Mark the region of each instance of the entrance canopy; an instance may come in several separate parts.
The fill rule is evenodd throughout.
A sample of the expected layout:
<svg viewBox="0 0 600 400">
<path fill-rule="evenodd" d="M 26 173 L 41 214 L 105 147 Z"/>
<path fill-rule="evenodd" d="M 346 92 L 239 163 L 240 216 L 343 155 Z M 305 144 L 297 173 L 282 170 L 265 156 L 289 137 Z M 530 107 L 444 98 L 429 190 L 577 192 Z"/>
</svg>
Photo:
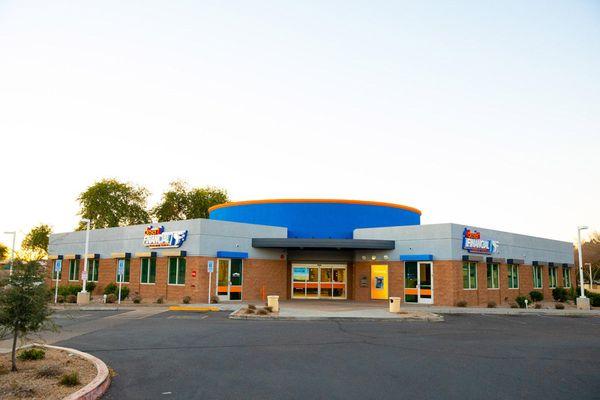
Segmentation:
<svg viewBox="0 0 600 400">
<path fill-rule="evenodd" d="M 324 239 L 284 238 L 252 238 L 252 246 L 255 248 L 276 248 L 299 249 L 345 249 L 368 250 L 393 250 L 395 247 L 395 241 L 391 240 L 354 239 Z"/>
</svg>

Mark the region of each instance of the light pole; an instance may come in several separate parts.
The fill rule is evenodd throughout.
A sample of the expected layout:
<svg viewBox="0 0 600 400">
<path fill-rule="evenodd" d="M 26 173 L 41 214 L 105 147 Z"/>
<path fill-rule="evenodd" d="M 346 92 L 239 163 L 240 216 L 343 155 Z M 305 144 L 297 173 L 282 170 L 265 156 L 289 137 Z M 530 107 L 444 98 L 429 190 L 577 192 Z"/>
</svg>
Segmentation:
<svg viewBox="0 0 600 400">
<path fill-rule="evenodd" d="M 87 283 L 87 278 L 88 274 L 87 267 L 88 269 L 87 261 L 87 257 L 89 245 L 89 236 L 91 219 L 82 219 L 83 222 L 86 222 L 86 231 L 85 242 L 84 261 L 83 274 L 82 278 L 83 284 L 82 293 L 87 293 L 86 287 Z"/>
<path fill-rule="evenodd" d="M 584 288 L 583 271 L 583 259 L 582 254 L 581 235 L 581 231 L 589 228 L 586 226 L 578 226 L 578 254 L 579 262 L 580 284 L 580 298 L 585 298 Z"/>
<path fill-rule="evenodd" d="M 10 266 L 10 270 L 9 274 L 12 275 L 13 271 L 14 257 L 15 247 L 16 231 L 12 231 L 14 232 L 4 232 L 5 234 L 9 234 L 13 235 L 12 246 L 11 253 Z"/>
</svg>

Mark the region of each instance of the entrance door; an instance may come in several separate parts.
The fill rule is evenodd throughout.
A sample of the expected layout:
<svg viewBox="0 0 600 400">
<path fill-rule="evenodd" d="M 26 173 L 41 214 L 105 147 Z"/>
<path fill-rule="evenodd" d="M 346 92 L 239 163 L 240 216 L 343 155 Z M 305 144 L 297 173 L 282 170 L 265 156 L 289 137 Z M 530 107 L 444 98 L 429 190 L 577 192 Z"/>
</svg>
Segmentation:
<svg viewBox="0 0 600 400">
<path fill-rule="evenodd" d="M 346 290 L 346 280 L 347 266 L 338 264 L 304 264 L 294 263 L 292 266 L 292 298 L 309 299 L 346 299 L 347 295 Z"/>
<path fill-rule="evenodd" d="M 404 291 L 405 297 L 405 302 L 410 303 L 433 304 L 433 291 L 432 262 L 405 262 L 405 287 Z"/>
<path fill-rule="evenodd" d="M 221 301 L 236 300 L 242 300 L 242 274 L 243 268 L 242 259 L 219 259 L 218 262 L 217 278 L 218 276 L 217 287 L 217 295 Z"/>
</svg>

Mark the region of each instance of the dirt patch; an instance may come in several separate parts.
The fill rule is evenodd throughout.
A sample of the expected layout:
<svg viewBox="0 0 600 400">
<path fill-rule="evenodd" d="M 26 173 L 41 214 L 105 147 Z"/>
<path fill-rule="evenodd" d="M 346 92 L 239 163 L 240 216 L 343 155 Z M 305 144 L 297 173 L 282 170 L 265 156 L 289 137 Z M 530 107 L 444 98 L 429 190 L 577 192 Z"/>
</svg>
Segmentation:
<svg viewBox="0 0 600 400">
<path fill-rule="evenodd" d="M 0 354 L 0 398 L 4 400 L 23 399 L 61 399 L 70 394 L 75 392 L 93 380 L 97 374 L 96 367 L 88 361 L 74 354 L 54 349 L 45 349 L 45 358 L 41 360 L 27 361 L 21 361 L 17 359 L 18 372 L 10 372 L 11 364 L 11 354 Z M 58 384 L 60 377 L 64 374 L 75 372 L 79 375 L 80 385 L 68 387 Z M 38 376 L 39 371 L 54 370 L 58 368 L 58 376 Z"/>
</svg>

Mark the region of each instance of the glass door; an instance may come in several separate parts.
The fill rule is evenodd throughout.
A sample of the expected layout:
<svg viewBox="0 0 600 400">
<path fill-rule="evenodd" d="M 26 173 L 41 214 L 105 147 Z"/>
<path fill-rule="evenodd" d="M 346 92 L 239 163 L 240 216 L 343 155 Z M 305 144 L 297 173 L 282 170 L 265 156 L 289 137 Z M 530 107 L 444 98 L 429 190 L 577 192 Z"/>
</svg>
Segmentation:
<svg viewBox="0 0 600 400">
<path fill-rule="evenodd" d="M 405 279 L 404 300 L 408 303 L 412 303 L 433 304 L 433 289 L 432 262 L 405 262 Z"/>
<path fill-rule="evenodd" d="M 233 300 L 242 300 L 243 266 L 242 259 L 218 259 L 217 282 L 217 294 L 220 300 L 224 301 Z"/>
<path fill-rule="evenodd" d="M 229 300 L 229 288 L 230 264 L 231 260 L 227 259 L 219 259 L 217 266 L 217 295 L 221 301 Z"/>
<path fill-rule="evenodd" d="M 432 262 L 418 262 L 418 302 L 426 304 L 433 304 L 433 290 L 432 267 Z"/>
</svg>

